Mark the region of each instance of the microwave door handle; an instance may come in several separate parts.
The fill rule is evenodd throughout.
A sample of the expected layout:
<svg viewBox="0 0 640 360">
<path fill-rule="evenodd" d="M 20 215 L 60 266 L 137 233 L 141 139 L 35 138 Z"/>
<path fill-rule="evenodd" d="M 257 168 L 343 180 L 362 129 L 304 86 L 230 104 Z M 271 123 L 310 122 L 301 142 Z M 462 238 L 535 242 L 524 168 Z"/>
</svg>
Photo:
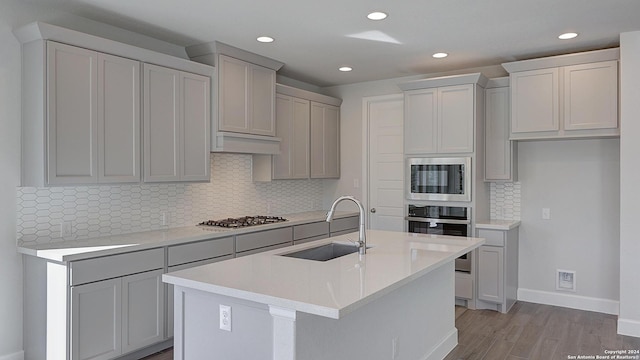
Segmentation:
<svg viewBox="0 0 640 360">
<path fill-rule="evenodd" d="M 419 217 L 405 217 L 405 220 L 412 221 L 427 223 L 432 223 L 453 224 L 470 224 L 470 220 L 445 219 L 422 218 Z"/>
</svg>

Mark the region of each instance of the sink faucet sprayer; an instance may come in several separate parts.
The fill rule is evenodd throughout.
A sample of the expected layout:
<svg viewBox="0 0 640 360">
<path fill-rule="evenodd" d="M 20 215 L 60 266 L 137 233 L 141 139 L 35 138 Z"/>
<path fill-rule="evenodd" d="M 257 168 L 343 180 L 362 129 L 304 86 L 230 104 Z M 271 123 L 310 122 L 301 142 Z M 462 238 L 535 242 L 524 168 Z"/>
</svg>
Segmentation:
<svg viewBox="0 0 640 360">
<path fill-rule="evenodd" d="M 352 196 L 341 196 L 335 200 L 327 214 L 326 222 L 331 222 L 333 218 L 336 206 L 340 202 L 344 200 L 351 200 L 358 206 L 359 210 L 359 240 L 355 243 L 357 244 L 360 256 L 366 254 L 366 245 L 365 222 L 365 211 L 363 206 L 361 202 Z"/>
</svg>

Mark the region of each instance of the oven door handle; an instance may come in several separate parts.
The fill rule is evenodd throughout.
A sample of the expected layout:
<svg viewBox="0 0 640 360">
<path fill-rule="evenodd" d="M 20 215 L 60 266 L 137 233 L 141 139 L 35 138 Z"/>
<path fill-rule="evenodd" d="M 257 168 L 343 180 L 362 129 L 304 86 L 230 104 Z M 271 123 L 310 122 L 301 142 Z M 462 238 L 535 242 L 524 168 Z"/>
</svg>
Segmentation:
<svg viewBox="0 0 640 360">
<path fill-rule="evenodd" d="M 466 220 L 446 219 L 422 218 L 420 217 L 405 217 L 405 220 L 412 221 L 427 223 L 431 223 L 452 224 L 470 224 L 470 220 Z"/>
</svg>

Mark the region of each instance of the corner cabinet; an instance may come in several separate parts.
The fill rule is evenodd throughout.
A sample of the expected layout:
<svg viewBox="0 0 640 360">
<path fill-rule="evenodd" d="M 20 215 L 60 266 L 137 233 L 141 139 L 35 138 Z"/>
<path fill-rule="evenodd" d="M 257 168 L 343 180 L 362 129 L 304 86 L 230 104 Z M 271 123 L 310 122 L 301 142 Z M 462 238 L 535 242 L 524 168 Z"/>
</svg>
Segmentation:
<svg viewBox="0 0 640 360">
<path fill-rule="evenodd" d="M 514 141 L 509 141 L 510 129 L 510 97 L 509 78 L 498 78 L 496 79 L 490 79 L 485 90 L 485 166 L 484 177 L 485 181 L 517 181 L 517 147 Z"/>
<path fill-rule="evenodd" d="M 487 80 L 481 73 L 461 76 L 427 79 L 404 83 L 399 85 L 404 92 L 405 100 L 404 153 L 408 155 L 413 154 L 449 154 L 474 153 L 476 131 L 475 127 L 477 114 L 484 104 L 478 104 L 482 99 L 482 89 Z"/>
<path fill-rule="evenodd" d="M 511 114 L 511 133 L 510 138 L 514 140 L 603 137 L 612 137 L 619 136 L 618 105 L 618 69 L 619 49 L 609 49 L 502 64 L 510 72 L 512 109 Z"/>
<path fill-rule="evenodd" d="M 143 124 L 144 142 L 144 182 L 199 181 L 209 181 L 210 175 L 209 149 L 210 103 L 210 78 L 150 64 L 144 64 L 144 120 Z"/>
<path fill-rule="evenodd" d="M 280 140 L 280 154 L 274 155 L 253 155 L 253 181 L 268 181 L 280 179 L 340 178 L 340 108 L 341 100 L 324 95 L 283 85 L 277 83 L 276 108 L 277 136 Z"/>
</svg>

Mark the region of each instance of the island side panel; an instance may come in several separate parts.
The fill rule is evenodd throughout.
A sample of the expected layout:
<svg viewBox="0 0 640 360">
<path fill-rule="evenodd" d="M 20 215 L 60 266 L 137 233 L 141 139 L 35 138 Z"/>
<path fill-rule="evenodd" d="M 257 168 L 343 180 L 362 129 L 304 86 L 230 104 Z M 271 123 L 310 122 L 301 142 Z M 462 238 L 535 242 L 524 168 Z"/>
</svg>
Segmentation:
<svg viewBox="0 0 640 360">
<path fill-rule="evenodd" d="M 181 360 L 202 359 L 221 360 L 271 359 L 273 350 L 272 345 L 273 339 L 272 318 L 266 305 L 178 286 L 174 287 L 174 318 L 174 359 Z M 232 322 L 230 331 L 220 330 L 219 305 L 231 306 L 231 314 Z"/>
<path fill-rule="evenodd" d="M 355 359 L 384 360 L 393 359 L 393 342 L 396 338 L 397 359 L 442 360 L 457 344 L 457 330 L 455 326 L 454 293 L 454 268 L 451 262 L 400 288 L 395 291 L 356 310 L 337 320 L 304 313 L 298 313 L 296 328 L 296 360 L 350 360 Z"/>
</svg>

